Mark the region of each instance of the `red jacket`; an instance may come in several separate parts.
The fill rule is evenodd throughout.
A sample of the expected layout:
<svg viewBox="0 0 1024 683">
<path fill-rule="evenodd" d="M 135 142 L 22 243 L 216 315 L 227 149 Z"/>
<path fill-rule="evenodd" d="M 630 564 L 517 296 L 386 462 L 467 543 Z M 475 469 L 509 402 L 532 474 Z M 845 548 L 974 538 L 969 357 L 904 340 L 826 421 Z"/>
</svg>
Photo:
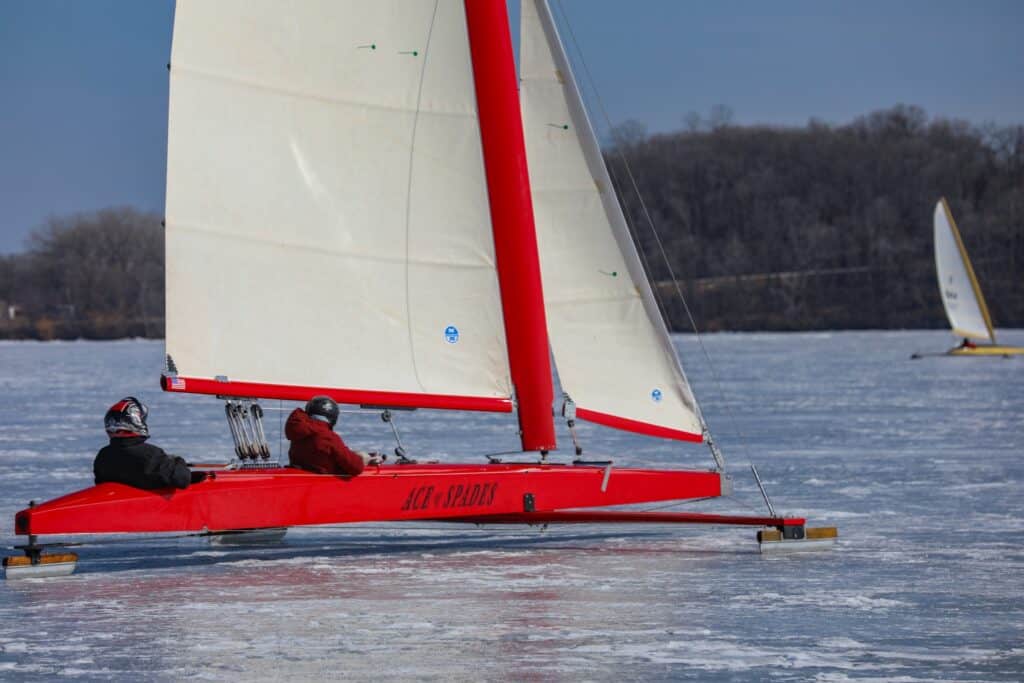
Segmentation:
<svg viewBox="0 0 1024 683">
<path fill-rule="evenodd" d="M 323 474 L 338 474 L 356 476 L 364 470 L 364 462 L 362 458 L 347 447 L 337 433 L 325 422 L 311 418 L 303 409 L 296 409 L 290 415 L 285 426 L 285 433 L 291 444 L 289 451 L 289 459 L 292 466 Z"/>
</svg>

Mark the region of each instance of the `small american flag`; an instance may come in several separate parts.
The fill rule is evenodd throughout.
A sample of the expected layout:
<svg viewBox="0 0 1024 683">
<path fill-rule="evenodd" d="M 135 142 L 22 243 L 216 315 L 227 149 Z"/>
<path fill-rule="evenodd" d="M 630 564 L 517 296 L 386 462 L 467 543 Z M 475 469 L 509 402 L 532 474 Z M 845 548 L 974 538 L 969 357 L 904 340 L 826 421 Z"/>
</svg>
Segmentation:
<svg viewBox="0 0 1024 683">
<path fill-rule="evenodd" d="M 173 391 L 184 391 L 186 388 L 186 383 L 184 379 L 174 376 L 168 378 L 169 389 Z"/>
</svg>

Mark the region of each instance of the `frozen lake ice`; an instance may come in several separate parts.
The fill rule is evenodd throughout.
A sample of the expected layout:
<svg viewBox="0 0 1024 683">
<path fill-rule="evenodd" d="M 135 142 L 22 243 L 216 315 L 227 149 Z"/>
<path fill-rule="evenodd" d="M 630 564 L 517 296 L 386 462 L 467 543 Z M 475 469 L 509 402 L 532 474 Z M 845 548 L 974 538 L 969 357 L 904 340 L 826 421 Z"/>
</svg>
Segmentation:
<svg viewBox="0 0 1024 683">
<path fill-rule="evenodd" d="M 676 338 L 688 373 L 737 483 L 735 497 L 685 508 L 719 512 L 761 512 L 763 508 L 746 463 L 755 462 L 778 510 L 840 527 L 840 545 L 828 552 L 761 558 L 751 529 L 578 526 L 535 529 L 383 524 L 292 530 L 279 546 L 227 548 L 195 537 L 84 546 L 75 576 L 0 584 L 0 680 L 61 676 L 84 679 L 446 679 L 782 681 L 1018 681 L 1024 673 L 1024 359 L 907 358 L 914 351 L 946 349 L 953 341 L 946 331 L 709 335 L 702 338 L 717 368 L 714 379 L 693 336 Z M 229 459 L 231 443 L 220 402 L 212 398 L 162 394 L 156 386 L 164 349 L 161 342 L 0 343 L 0 519 L 7 519 L 5 544 L 14 543 L 13 514 L 31 499 L 44 500 L 91 484 L 91 460 L 105 440 L 101 420 L 106 407 L 124 395 L 137 395 L 150 405 L 153 443 L 196 460 Z M 421 411 L 396 417 L 410 455 L 479 462 L 482 454 L 516 448 L 513 417 Z M 581 434 L 588 456 L 611 455 L 621 466 L 710 466 L 706 447 L 650 439 L 583 424 Z M 391 448 L 390 432 L 375 414 L 344 414 L 341 431 L 355 448 Z M 279 413 L 295 405 L 266 402 L 268 439 L 279 448 Z M 1024 345 L 1024 331 L 1001 331 L 1001 342 Z"/>
</svg>

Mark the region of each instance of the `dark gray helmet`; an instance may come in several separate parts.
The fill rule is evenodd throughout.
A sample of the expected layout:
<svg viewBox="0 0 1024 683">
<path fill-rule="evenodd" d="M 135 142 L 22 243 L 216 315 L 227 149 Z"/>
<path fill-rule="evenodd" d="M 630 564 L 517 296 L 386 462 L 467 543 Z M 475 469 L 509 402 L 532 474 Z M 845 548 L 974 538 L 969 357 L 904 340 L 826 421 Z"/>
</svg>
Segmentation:
<svg viewBox="0 0 1024 683">
<path fill-rule="evenodd" d="M 148 409 L 138 398 L 129 396 L 116 403 L 108 409 L 104 419 L 105 429 L 110 437 L 149 437 L 149 432 L 147 423 Z"/>
<path fill-rule="evenodd" d="M 318 395 L 310 399 L 305 407 L 305 412 L 311 417 L 328 423 L 333 428 L 337 422 L 339 415 L 339 406 L 330 396 Z"/>
</svg>

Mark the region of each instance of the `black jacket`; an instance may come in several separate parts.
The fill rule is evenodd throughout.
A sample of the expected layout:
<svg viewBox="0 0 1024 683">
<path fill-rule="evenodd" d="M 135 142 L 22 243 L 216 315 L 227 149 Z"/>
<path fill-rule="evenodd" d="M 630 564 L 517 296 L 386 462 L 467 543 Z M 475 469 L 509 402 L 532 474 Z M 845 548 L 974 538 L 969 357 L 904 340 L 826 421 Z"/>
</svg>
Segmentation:
<svg viewBox="0 0 1024 683">
<path fill-rule="evenodd" d="M 110 439 L 110 444 L 100 450 L 94 462 L 95 483 L 117 482 L 143 489 L 154 489 L 172 487 L 184 489 L 190 484 L 190 471 L 182 458 L 166 454 L 161 448 L 145 443 L 145 437 L 118 437 Z"/>
</svg>

